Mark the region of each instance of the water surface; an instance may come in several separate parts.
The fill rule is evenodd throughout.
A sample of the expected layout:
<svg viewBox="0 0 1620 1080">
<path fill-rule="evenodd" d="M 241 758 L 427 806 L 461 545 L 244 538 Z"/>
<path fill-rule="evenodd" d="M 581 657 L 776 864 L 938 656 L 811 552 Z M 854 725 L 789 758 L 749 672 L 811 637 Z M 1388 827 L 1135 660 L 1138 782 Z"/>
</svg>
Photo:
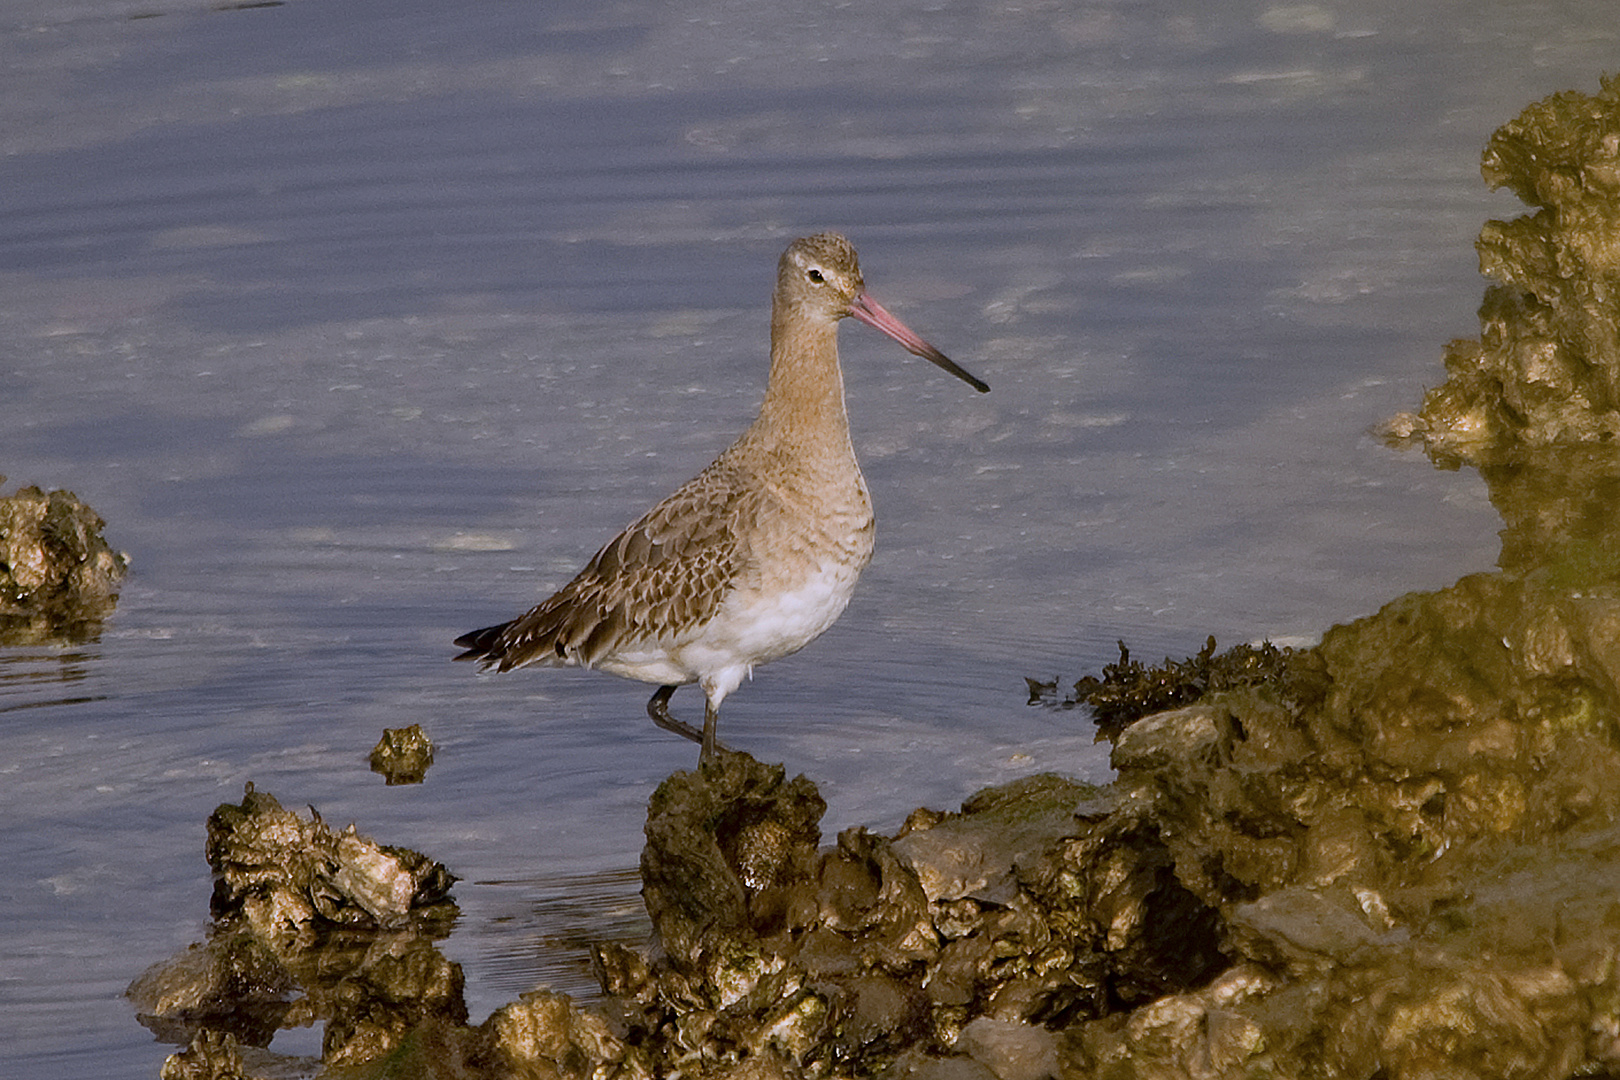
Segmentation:
<svg viewBox="0 0 1620 1080">
<path fill-rule="evenodd" d="M 1112 658 L 1121 637 L 1141 656 L 1192 653 L 1204 640 L 1306 640 L 1409 589 L 1438 587 L 1495 559 L 1497 524 L 1476 478 L 1381 448 L 1363 432 L 1438 381 L 1441 343 L 1474 332 L 1480 285 L 1471 244 L 1483 218 L 1519 212 L 1477 179 L 1484 139 L 1535 97 L 1595 82 L 1616 53 L 1611 4 L 1093 4 L 686 5 L 307 0 L 234 11 L 188 0 L 75 3 L 16 0 L 0 15 L 0 472 L 86 498 L 134 564 L 115 617 L 89 646 L 0 650 L 1 810 L 0 1024 L 9 1075 L 154 1077 L 163 1056 L 118 997 L 132 976 L 202 935 L 209 891 L 202 822 L 247 782 L 450 864 L 466 918 L 444 948 L 465 965 L 474 1019 L 540 980 L 580 993 L 577 942 L 636 930 L 635 863 L 646 796 L 696 749 L 653 728 L 641 711 L 650 688 L 584 672 L 531 672 L 490 680 L 447 662 L 453 635 L 516 614 L 565 578 L 611 533 L 706 463 L 752 416 L 763 386 L 768 297 L 777 253 L 794 235 L 836 227 L 856 241 L 873 294 L 994 388 L 983 397 L 857 325 L 842 334 L 855 437 L 879 511 L 878 553 L 843 621 L 802 654 L 762 670 L 726 703 L 726 738 L 818 781 L 830 804 L 826 827 L 892 827 L 916 804 L 952 807 L 977 787 L 1041 768 L 1104 780 L 1108 762 L 1080 716 L 1025 708 L 1022 676 L 1072 678 Z M 364 763 L 382 728 L 415 722 L 440 746 L 424 786 L 387 789 Z"/>
</svg>

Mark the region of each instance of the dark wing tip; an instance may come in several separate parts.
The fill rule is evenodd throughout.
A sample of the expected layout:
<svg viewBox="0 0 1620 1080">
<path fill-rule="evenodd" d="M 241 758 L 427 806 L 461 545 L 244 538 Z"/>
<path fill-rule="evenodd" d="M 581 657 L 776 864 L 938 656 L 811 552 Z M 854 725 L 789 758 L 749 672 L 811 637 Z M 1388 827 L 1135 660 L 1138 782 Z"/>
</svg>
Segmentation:
<svg viewBox="0 0 1620 1080">
<path fill-rule="evenodd" d="M 507 622 L 469 632 L 454 639 L 453 644 L 466 650 L 452 658 L 456 661 L 495 659 L 495 652 L 498 639 L 511 623 Z"/>
</svg>

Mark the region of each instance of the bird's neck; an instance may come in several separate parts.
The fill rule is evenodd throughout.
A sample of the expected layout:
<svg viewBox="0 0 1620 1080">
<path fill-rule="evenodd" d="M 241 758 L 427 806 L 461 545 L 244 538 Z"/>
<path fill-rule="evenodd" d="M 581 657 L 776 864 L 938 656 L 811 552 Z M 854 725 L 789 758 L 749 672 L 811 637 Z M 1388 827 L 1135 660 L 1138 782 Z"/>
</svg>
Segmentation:
<svg viewBox="0 0 1620 1080">
<path fill-rule="evenodd" d="M 796 445 L 801 453 L 851 454 L 843 381 L 837 352 L 837 321 L 806 318 L 778 305 L 773 312 L 771 366 L 766 395 L 756 424 L 757 434 L 780 444 Z"/>
</svg>

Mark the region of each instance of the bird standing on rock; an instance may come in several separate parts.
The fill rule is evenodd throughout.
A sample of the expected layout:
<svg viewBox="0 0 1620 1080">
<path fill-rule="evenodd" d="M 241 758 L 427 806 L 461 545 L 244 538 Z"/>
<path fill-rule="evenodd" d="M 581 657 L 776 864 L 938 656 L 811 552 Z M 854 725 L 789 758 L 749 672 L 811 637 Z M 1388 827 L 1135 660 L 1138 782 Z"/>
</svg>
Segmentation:
<svg viewBox="0 0 1620 1080">
<path fill-rule="evenodd" d="M 773 299 L 769 384 L 758 416 L 749 428 L 708 467 L 609 541 L 570 583 L 517 619 L 464 634 L 454 642 L 466 650 L 456 657 L 502 671 L 528 665 L 588 667 L 660 686 L 648 703 L 648 714 L 661 727 L 700 743 L 703 761 L 716 755 L 718 707 L 757 666 L 796 652 L 828 629 L 844 610 L 873 549 L 873 507 L 852 446 L 837 347 L 838 321 L 854 316 L 984 393 L 990 388 L 918 336 L 866 294 L 856 252 L 842 235 L 823 233 L 795 240 L 781 256 Z M 707 701 L 702 731 L 670 715 L 668 702 L 679 685 L 699 683 Z"/>
</svg>

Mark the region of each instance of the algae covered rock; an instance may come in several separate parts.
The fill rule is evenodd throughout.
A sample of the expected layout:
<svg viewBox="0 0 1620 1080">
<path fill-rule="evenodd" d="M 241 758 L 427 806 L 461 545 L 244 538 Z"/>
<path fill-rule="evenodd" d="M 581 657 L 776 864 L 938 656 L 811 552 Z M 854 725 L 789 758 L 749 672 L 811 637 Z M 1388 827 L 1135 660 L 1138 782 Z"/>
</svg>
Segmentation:
<svg viewBox="0 0 1620 1080">
<path fill-rule="evenodd" d="M 1059 1056 L 1065 1075 L 1112 1077 L 1555 1077 L 1610 1074 L 1618 1059 L 1613 1010 L 1620 997 L 1620 830 L 1620 574 L 1601 561 L 1570 570 L 1471 575 L 1446 589 L 1400 597 L 1375 614 L 1329 630 L 1318 647 L 1295 652 L 1294 676 L 1200 696 L 1196 703 L 1142 718 L 1113 735 L 1117 781 L 1110 795 L 1081 806 L 1095 827 L 1063 841 L 1069 857 L 1029 880 L 1056 936 L 1064 920 L 1097 927 L 1203 925 L 1219 949 L 1181 959 L 1143 934 L 1136 950 L 1115 950 L 1101 934 L 1087 940 L 1105 994 L 1062 1020 Z M 1179 988 L 1152 975 L 1177 970 L 1207 973 Z M 1120 894 L 1144 898 L 1115 909 Z"/>
<path fill-rule="evenodd" d="M 1086 785 L 1052 775 L 1032 777 L 975 795 L 956 813 L 917 811 L 897 838 L 849 828 L 824 850 L 814 844 L 822 804 L 812 785 L 738 753 L 667 780 L 651 801 L 643 867 L 646 899 L 662 949 L 643 952 L 618 946 L 598 950 L 598 969 L 619 1029 L 657 1063 L 719 1074 L 769 1061 L 772 1075 L 929 1075 L 942 1068 L 1013 1077 L 1045 1075 L 1057 1058 L 1053 1028 L 1196 985 L 1219 968 L 1215 913 L 1175 879 L 1172 862 L 1152 823 L 1113 813 L 1114 804 Z"/>
<path fill-rule="evenodd" d="M 48 493 L 28 485 L 0 500 L 0 644 L 31 644 L 54 641 L 78 642 L 93 639 L 116 603 L 117 586 L 127 571 L 128 557 L 111 549 L 102 536 L 103 520 L 71 492 L 57 490 Z"/>
<path fill-rule="evenodd" d="M 603 1012 L 583 1009 L 564 995 L 537 990 L 497 1010 L 481 1026 L 469 1026 L 462 969 L 439 951 L 436 942 L 448 934 L 458 911 L 448 891 L 455 878 L 444 866 L 413 850 L 374 842 L 352 827 L 333 831 L 313 811 L 301 816 L 249 783 L 241 803 L 220 805 L 208 820 L 207 856 L 216 876 L 209 938 L 140 974 L 126 991 L 140 1021 L 162 1039 L 184 1047 L 168 1058 L 161 1075 L 212 1080 L 288 1076 L 367 1077 L 420 1076 L 475 1078 L 639 1078 L 653 1075 L 646 1052 L 621 1040 Z M 278 1029 L 323 1024 L 320 1059 L 291 1058 L 267 1049 Z M 775 874 L 775 851 L 744 839 L 758 874 Z"/>
<path fill-rule="evenodd" d="M 1226 969 L 1214 981 L 1068 1027 L 1062 1051 L 1070 1069 L 1113 1076 L 1562 1077 L 1614 1067 L 1613 1003 L 1620 1000 L 1615 954 L 1620 950 L 1620 833 L 1620 582 L 1587 578 L 1578 590 L 1538 575 L 1479 574 L 1440 591 L 1403 596 L 1373 615 L 1330 630 L 1316 649 L 1318 693 L 1300 696 L 1266 686 L 1205 696 L 1198 704 L 1138 721 L 1115 738 L 1118 804 L 1109 819 L 1149 824 L 1175 880 L 1214 913 Z"/>
<path fill-rule="evenodd" d="M 234 1044 L 238 1038 L 249 1045 L 267 1045 L 290 1011 L 297 984 L 274 950 L 247 932 L 227 930 L 213 936 L 206 944 L 195 944 L 169 960 L 152 966 L 132 982 L 125 993 L 142 1021 L 160 1040 L 188 1044 L 201 1032 L 229 1032 Z"/>
<path fill-rule="evenodd" d="M 1207 982 L 1065 1025 L 1059 1052 L 1066 1075 L 1128 1077 L 1560 1077 L 1616 1073 L 1620 942 L 1620 566 L 1620 334 L 1620 84 L 1607 78 L 1599 95 L 1559 94 L 1531 107 L 1490 141 L 1484 175 L 1541 208 L 1531 216 L 1485 226 L 1479 245 L 1483 270 L 1495 279 L 1481 309 L 1482 339 L 1448 349 L 1448 380 L 1402 423 L 1442 466 L 1476 463 L 1505 522 L 1500 573 L 1469 575 L 1448 588 L 1398 597 L 1370 616 L 1330 629 L 1315 648 L 1291 650 L 1261 679 L 1218 686 L 1202 675 L 1211 653 L 1153 670 L 1122 660 L 1089 686 L 1106 690 L 1099 703 L 1156 701 L 1176 707 L 1107 731 L 1119 777 L 1107 823 L 1142 827 L 1136 849 L 1159 843 L 1170 876 L 1212 914 L 1225 969 Z"/>
<path fill-rule="evenodd" d="M 1482 272 L 1499 283 L 1488 289 L 1480 310 L 1480 339 L 1452 342 L 1445 355 L 1447 382 L 1428 393 L 1417 421 L 1407 426 L 1421 436 L 1431 451 L 1479 464 L 1516 448 L 1595 442 L 1620 434 L 1620 76 L 1605 77 L 1596 96 L 1568 90 L 1538 102 L 1493 135 L 1483 156 L 1482 175 L 1492 187 L 1508 187 L 1537 211 L 1508 222 L 1488 221 L 1477 242 Z"/>
<path fill-rule="evenodd" d="M 404 728 L 386 729 L 369 756 L 371 770 L 382 775 L 389 786 L 421 783 L 425 778 L 426 771 L 433 763 L 434 745 L 418 723 Z"/>
<path fill-rule="evenodd" d="M 717 942 L 744 932 L 766 935 L 802 924 L 808 914 L 806 889 L 815 874 L 824 802 L 812 784 L 801 776 L 788 782 L 781 767 L 763 766 L 747 755 L 725 755 L 694 773 L 678 772 L 661 784 L 650 801 L 641 866 L 648 910 L 665 951 L 690 971 L 702 966 Z"/>
<path fill-rule="evenodd" d="M 165 1062 L 159 1074 L 160 1080 L 246 1080 L 248 1075 L 237 1040 L 228 1032 L 206 1030 L 199 1033 L 184 1051 L 170 1056 Z"/>
<path fill-rule="evenodd" d="M 457 909 L 448 891 L 455 878 L 441 865 L 410 849 L 380 845 L 350 828 L 332 831 L 313 811 L 306 817 L 285 810 L 273 796 L 248 785 L 241 804 L 222 804 L 208 820 L 207 857 L 216 875 L 212 904 L 214 924 L 207 940 L 147 969 L 126 991 L 140 1021 L 162 1039 L 189 1045 L 165 1067 L 176 1075 L 223 1076 L 249 1058 L 273 1069 L 276 1056 L 264 1051 L 278 1029 L 324 1022 L 322 1060 L 331 1066 L 369 1062 L 423 1041 L 459 1045 L 469 1036 L 461 968 L 439 953 L 433 942 L 447 934 Z"/>
<path fill-rule="evenodd" d="M 601 1016 L 580 1010 L 567 995 L 535 990 L 496 1010 L 482 1026 L 496 1075 L 548 1078 L 598 1077 L 641 1078 L 653 1075 L 644 1060 L 613 1035 L 607 1022 Z"/>
<path fill-rule="evenodd" d="M 222 804 L 208 820 L 207 858 L 216 875 L 213 908 L 216 919 L 240 912 L 267 937 L 299 932 L 319 924 L 383 928 L 399 926 L 408 920 L 448 919 L 457 912 L 448 892 L 455 879 L 446 868 L 409 849 L 382 846 L 349 828 L 333 831 L 313 811 L 307 819 L 284 809 L 273 796 L 248 785 L 242 804 Z"/>
</svg>

